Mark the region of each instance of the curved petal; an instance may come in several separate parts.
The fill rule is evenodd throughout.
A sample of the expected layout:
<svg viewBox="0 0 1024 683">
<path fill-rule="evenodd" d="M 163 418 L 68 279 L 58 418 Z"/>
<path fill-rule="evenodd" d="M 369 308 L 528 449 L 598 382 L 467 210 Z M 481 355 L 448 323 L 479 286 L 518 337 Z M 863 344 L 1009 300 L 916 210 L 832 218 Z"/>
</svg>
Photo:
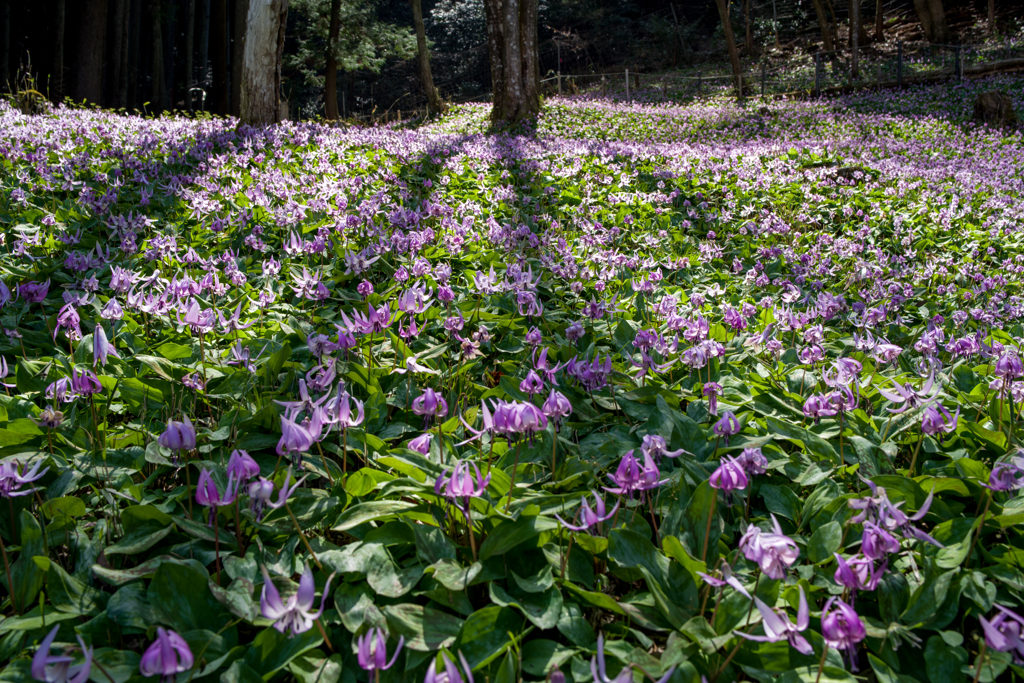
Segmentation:
<svg viewBox="0 0 1024 683">
<path fill-rule="evenodd" d="M 308 611 L 312 609 L 315 599 L 315 586 L 312 572 L 310 568 L 307 564 L 300 578 L 297 594 L 297 606 L 303 611 Z"/>
<path fill-rule="evenodd" d="M 32 677 L 38 681 L 46 681 L 46 666 L 51 646 L 59 630 L 59 623 L 47 635 L 40 644 L 32 660 L 31 671 Z"/>
<path fill-rule="evenodd" d="M 458 653 L 459 658 L 466 673 L 468 683 L 475 683 L 474 678 L 472 674 L 472 669 L 460 649 Z"/>
<path fill-rule="evenodd" d="M 805 630 L 809 624 L 809 609 L 805 594 L 801 585 L 799 588 L 799 602 L 796 625 L 798 630 L 801 631 Z"/>
<path fill-rule="evenodd" d="M 395 663 L 404 645 L 404 636 L 400 636 L 397 646 L 393 654 L 391 661 L 381 668 L 386 670 L 391 668 Z"/>
</svg>

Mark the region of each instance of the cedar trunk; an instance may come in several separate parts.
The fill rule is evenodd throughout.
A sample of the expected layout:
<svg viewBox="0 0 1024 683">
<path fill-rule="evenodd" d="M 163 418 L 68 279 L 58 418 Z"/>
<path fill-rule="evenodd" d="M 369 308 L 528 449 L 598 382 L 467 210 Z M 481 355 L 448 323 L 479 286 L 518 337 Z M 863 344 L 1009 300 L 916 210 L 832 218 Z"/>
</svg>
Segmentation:
<svg viewBox="0 0 1024 683">
<path fill-rule="evenodd" d="M 490 68 L 492 81 L 493 101 L 491 117 L 492 123 L 499 124 L 519 122 L 540 112 L 539 82 L 539 64 L 537 38 L 537 0 L 484 0 Z"/>
<path fill-rule="evenodd" d="M 752 53 L 753 49 L 752 30 L 750 14 L 750 0 L 744 0 L 743 7 L 744 11 L 745 33 L 745 46 L 748 53 Z"/>
<path fill-rule="evenodd" d="M 430 64 L 430 57 L 426 42 L 425 29 L 420 0 L 409 0 L 412 10 L 417 41 L 418 55 L 421 82 L 427 101 L 427 114 L 429 118 L 442 112 L 443 106 L 432 79 Z"/>
<path fill-rule="evenodd" d="M 107 88 L 108 94 L 108 101 L 113 108 L 123 108 L 127 107 L 128 55 L 128 22 L 130 6 L 129 0 L 112 0 L 112 25 L 114 32 L 111 37 L 109 59 L 110 67 L 109 71 L 110 77 Z"/>
<path fill-rule="evenodd" d="M 65 0 L 56 0 L 53 20 L 53 48 L 51 72 L 50 94 L 54 102 L 61 102 L 66 92 L 64 73 L 64 47 L 66 7 Z"/>
<path fill-rule="evenodd" d="M 850 18 L 851 64 L 851 78 L 855 79 L 859 78 L 859 66 L 858 62 L 859 54 L 859 41 L 861 28 L 860 13 L 860 0 L 850 0 Z"/>
<path fill-rule="evenodd" d="M 882 42 L 884 39 L 884 13 L 883 0 L 876 0 L 875 15 L 875 38 L 876 42 Z"/>
<path fill-rule="evenodd" d="M 335 46 L 340 30 L 340 0 L 332 0 L 330 12 L 329 29 L 329 34 L 327 47 L 325 77 L 325 115 L 328 120 L 335 120 L 339 119 L 337 89 L 337 60 L 335 50 Z"/>
<path fill-rule="evenodd" d="M 10 0 L 0 0 L 0 91 L 5 91 L 10 84 L 10 64 L 9 60 L 10 46 Z"/>
<path fill-rule="evenodd" d="M 185 28 L 184 68 L 185 74 L 185 91 L 184 96 L 185 108 L 189 113 L 193 112 L 192 98 L 192 94 L 191 90 L 194 83 L 194 57 L 195 35 L 195 11 L 196 5 L 195 0 L 187 0 L 186 5 Z"/>
<path fill-rule="evenodd" d="M 102 104 L 103 90 L 103 70 L 106 42 L 106 32 L 108 16 L 108 0 L 88 0 L 83 6 L 79 31 L 75 99 Z"/>
<path fill-rule="evenodd" d="M 942 0 L 914 0 L 914 7 L 927 40 L 932 43 L 947 43 L 952 39 L 946 20 Z"/>
<path fill-rule="evenodd" d="M 813 0 L 813 4 L 822 36 L 824 51 L 829 52 L 834 50 L 828 19 L 823 6 L 820 0 Z"/>
<path fill-rule="evenodd" d="M 228 44 L 227 23 L 227 0 L 213 0 L 211 7 L 210 36 L 210 59 L 213 75 L 211 98 L 213 111 L 221 116 L 230 114 L 230 94 L 228 82 L 227 57 Z"/>
<path fill-rule="evenodd" d="M 162 111 L 165 95 L 163 53 L 162 7 L 161 0 L 151 0 L 150 5 L 151 62 L 150 66 L 151 78 L 150 107 L 157 112 Z"/>
<path fill-rule="evenodd" d="M 198 84 L 205 90 L 208 86 L 207 80 L 209 64 L 209 40 L 211 12 L 211 0 L 199 0 L 201 4 L 195 20 L 198 22 L 198 33 L 197 58 L 199 71 L 197 77 Z"/>
<path fill-rule="evenodd" d="M 247 16 L 249 4 L 249 0 L 236 0 L 235 5 L 231 51 L 231 116 L 239 117 L 240 111 L 241 76 L 244 57 L 244 48 Z"/>
<path fill-rule="evenodd" d="M 740 87 L 740 80 L 742 72 L 742 68 L 737 49 L 731 23 L 729 12 L 729 0 L 716 0 L 716 2 L 723 25 L 727 49 L 729 56 L 737 90 L 737 95 L 741 96 Z"/>
<path fill-rule="evenodd" d="M 287 0 L 250 0 L 242 77 L 240 118 L 243 123 L 254 125 L 266 125 L 279 121 L 279 99 L 281 76 L 281 64 L 287 16 Z"/>
</svg>

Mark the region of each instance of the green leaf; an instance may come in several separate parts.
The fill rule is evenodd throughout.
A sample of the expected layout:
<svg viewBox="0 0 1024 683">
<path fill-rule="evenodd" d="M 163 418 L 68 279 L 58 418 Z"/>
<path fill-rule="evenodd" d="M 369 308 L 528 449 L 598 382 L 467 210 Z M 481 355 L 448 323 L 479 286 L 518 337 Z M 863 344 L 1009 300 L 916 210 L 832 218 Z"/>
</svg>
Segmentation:
<svg viewBox="0 0 1024 683">
<path fill-rule="evenodd" d="M 485 560 L 493 556 L 504 554 L 521 544 L 537 536 L 542 532 L 557 529 L 559 525 L 556 520 L 546 517 L 521 515 L 518 519 L 502 521 L 487 537 L 481 545 L 479 551 L 479 559 Z"/>
<path fill-rule="evenodd" d="M 302 654 L 319 646 L 324 641 L 318 629 L 314 628 L 299 635 L 282 634 L 273 628 L 266 628 L 257 635 L 243 657 L 245 664 L 266 680 L 274 673 L 282 669 Z"/>
<path fill-rule="evenodd" d="M 721 522 L 717 510 L 717 492 L 706 479 L 696 487 L 684 511 L 680 540 L 692 556 L 700 559 L 706 544 L 707 556 L 704 560 L 708 566 L 712 566 L 718 558 L 718 544 L 722 531 Z M 709 535 L 705 545 L 705 534 L 708 528 L 708 515 L 712 516 Z"/>
<path fill-rule="evenodd" d="M 843 533 L 842 526 L 837 522 L 833 521 L 819 527 L 812 535 L 807 547 L 808 558 L 814 565 L 833 558 L 833 553 L 839 551 Z"/>
<path fill-rule="evenodd" d="M 968 653 L 963 647 L 951 647 L 939 636 L 933 636 L 928 639 L 924 653 L 925 669 L 931 681 L 941 681 L 945 683 L 956 683 L 967 680 L 967 675 L 961 672 L 962 667 L 968 662 Z"/>
<path fill-rule="evenodd" d="M 21 545 L 19 557 L 10 567 L 10 577 L 13 582 L 13 596 L 19 612 L 23 612 L 33 604 L 45 580 L 46 572 L 32 559 L 37 556 L 47 557 L 43 531 L 35 517 L 26 510 L 20 512 L 20 539 Z M 6 585 L 6 576 L 0 576 Z"/>
<path fill-rule="evenodd" d="M 491 605 L 475 612 L 465 621 L 451 649 L 455 651 L 461 651 L 474 670 L 484 667 L 504 653 L 511 643 L 511 636 L 519 637 L 523 632 L 524 619 L 510 608 Z"/>
<path fill-rule="evenodd" d="M 543 630 L 554 628 L 558 621 L 563 602 L 560 591 L 553 587 L 541 593 L 523 593 L 513 596 L 500 587 L 497 582 L 489 582 L 489 588 L 491 601 L 500 606 L 509 606 L 518 608 L 534 625 Z"/>
<path fill-rule="evenodd" d="M 406 638 L 406 647 L 414 651 L 429 652 L 452 646 L 464 625 L 463 620 L 444 612 L 428 607 L 407 603 L 387 606 L 382 610 L 387 622 L 389 632 L 395 637 L 402 636 Z"/>
<path fill-rule="evenodd" d="M 158 567 L 148 589 L 148 599 L 161 621 L 180 632 L 202 629 L 212 624 L 219 623 L 221 619 L 227 616 L 208 588 L 207 576 L 187 566 L 168 563 L 163 563 Z"/>
<path fill-rule="evenodd" d="M 767 509 L 773 513 L 799 523 L 800 519 L 800 512 L 803 502 L 791 488 L 785 486 L 765 485 L 759 488 L 760 496 L 764 499 Z"/>
<path fill-rule="evenodd" d="M 52 605 L 60 611 L 81 615 L 92 615 L 100 613 L 105 607 L 110 596 L 106 593 L 91 586 L 85 584 L 74 577 L 69 575 L 55 562 L 50 561 L 47 573 L 46 586 L 47 595 Z"/>
<path fill-rule="evenodd" d="M 381 500 L 379 501 L 370 501 L 357 504 L 351 507 L 341 514 L 332 528 L 335 531 L 346 531 L 371 520 L 379 520 L 417 506 L 414 502 L 399 500 Z"/>
</svg>

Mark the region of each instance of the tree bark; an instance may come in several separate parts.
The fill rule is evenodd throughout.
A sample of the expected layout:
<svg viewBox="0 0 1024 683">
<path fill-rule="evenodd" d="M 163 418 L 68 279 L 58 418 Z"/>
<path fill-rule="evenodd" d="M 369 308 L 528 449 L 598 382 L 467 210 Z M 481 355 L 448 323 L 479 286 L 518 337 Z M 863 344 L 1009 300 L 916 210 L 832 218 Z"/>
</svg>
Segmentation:
<svg viewBox="0 0 1024 683">
<path fill-rule="evenodd" d="M 875 13 L 875 38 L 876 42 L 884 42 L 884 13 L 883 0 L 876 0 Z"/>
<path fill-rule="evenodd" d="M 329 30 L 326 58 L 325 81 L 325 115 L 328 120 L 335 120 L 339 119 L 337 91 L 337 60 L 335 52 L 335 46 L 340 30 L 340 0 L 332 0 L 330 9 Z"/>
<path fill-rule="evenodd" d="M 9 87 L 13 90 L 11 82 L 9 54 L 10 50 L 10 0 L 0 0 L 0 91 L 6 91 Z"/>
<path fill-rule="evenodd" d="M 743 0 L 743 5 L 745 28 L 745 46 L 748 53 L 752 53 L 753 51 L 752 29 L 750 15 L 750 0 Z"/>
<path fill-rule="evenodd" d="M 927 40 L 932 43 L 947 43 L 950 39 L 950 32 L 946 20 L 942 0 L 914 0 L 914 7 Z"/>
<path fill-rule="evenodd" d="M 154 111 L 159 112 L 164 109 L 165 88 L 164 79 L 162 14 L 161 0 L 150 0 L 151 61 L 151 80 L 150 105 Z"/>
<path fill-rule="evenodd" d="M 227 116 L 230 112 L 230 94 L 228 82 L 227 59 L 228 39 L 227 28 L 227 0 L 213 0 L 211 8 L 210 35 L 210 60 L 213 74 L 212 91 L 212 109 L 217 115 Z"/>
<path fill-rule="evenodd" d="M 51 75 L 50 94 L 54 102 L 60 102 L 65 95 L 64 62 L 64 49 L 65 27 L 66 5 L 65 0 L 56 0 L 53 18 L 53 49 L 51 69 Z"/>
<path fill-rule="evenodd" d="M 988 0 L 988 20 L 987 33 L 991 35 L 995 32 L 995 0 Z"/>
<path fill-rule="evenodd" d="M 81 20 L 79 26 L 78 53 L 76 67 L 77 72 L 75 94 L 76 100 L 86 100 L 92 103 L 102 104 L 103 92 L 103 72 L 108 14 L 108 0 L 89 0 L 83 4 Z"/>
<path fill-rule="evenodd" d="M 494 125 L 519 122 L 540 112 L 539 84 L 539 61 L 537 51 L 537 0 L 484 0 L 488 46 L 493 96 L 491 119 Z"/>
<path fill-rule="evenodd" d="M 821 0 L 812 0 L 819 25 L 822 34 L 823 46 L 825 52 L 830 52 L 834 50 L 828 19 L 823 6 Z"/>
<path fill-rule="evenodd" d="M 239 117 L 240 112 L 240 102 L 242 71 L 244 56 L 244 48 L 249 0 L 236 0 L 235 5 L 231 51 L 231 116 Z"/>
<path fill-rule="evenodd" d="M 137 109 L 141 100 L 140 89 L 140 82 L 143 73 L 141 43 L 143 11 L 142 0 L 131 0 L 129 23 L 128 52 L 128 95 L 127 99 L 129 107 Z"/>
<path fill-rule="evenodd" d="M 127 48 L 128 34 L 126 29 L 129 9 L 129 0 L 112 0 L 110 10 L 113 33 L 109 42 L 110 51 L 108 57 L 108 62 L 110 66 L 108 70 L 110 77 L 107 84 L 107 100 L 114 109 L 127 107 Z M 125 86 L 122 90 L 122 81 Z"/>
<path fill-rule="evenodd" d="M 281 76 L 281 58 L 283 51 L 288 7 L 287 0 L 250 0 L 248 16 L 242 77 L 240 117 L 243 124 L 264 125 L 279 121 L 279 100 Z"/>
<path fill-rule="evenodd" d="M 729 4 L 730 0 L 716 0 L 716 2 L 722 22 L 726 41 L 726 45 L 731 64 L 738 96 L 743 95 L 740 91 L 740 79 L 742 72 L 742 68 L 737 49 L 731 23 L 729 11 Z"/>
<path fill-rule="evenodd" d="M 192 89 L 194 82 L 194 58 L 195 36 L 195 12 L 196 4 L 195 0 L 187 0 L 186 5 L 185 28 L 184 68 L 185 74 L 185 91 L 184 96 L 185 108 L 189 113 L 193 113 L 192 96 Z"/>
<path fill-rule="evenodd" d="M 409 0 L 412 10 L 417 42 L 418 59 L 421 82 L 427 101 L 427 117 L 432 117 L 442 112 L 443 106 L 433 82 L 430 64 L 430 56 L 427 45 L 421 4 L 421 0 Z"/>
<path fill-rule="evenodd" d="M 200 0 L 201 4 L 200 10 L 197 14 L 196 19 L 198 23 L 198 38 L 197 55 L 198 67 L 197 82 L 204 90 L 208 88 L 207 78 L 209 71 L 209 46 L 211 11 L 211 0 Z"/>
<path fill-rule="evenodd" d="M 850 0 L 849 12 L 851 51 L 851 79 L 859 79 L 859 66 L 858 62 L 859 54 L 859 42 L 861 26 L 860 15 L 860 0 Z"/>
</svg>

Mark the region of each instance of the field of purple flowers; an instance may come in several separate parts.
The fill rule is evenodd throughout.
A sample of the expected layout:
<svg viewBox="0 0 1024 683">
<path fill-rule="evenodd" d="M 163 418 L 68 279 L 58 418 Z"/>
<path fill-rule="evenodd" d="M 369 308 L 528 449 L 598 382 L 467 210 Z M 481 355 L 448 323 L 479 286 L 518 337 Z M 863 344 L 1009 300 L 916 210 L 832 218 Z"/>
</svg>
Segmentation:
<svg viewBox="0 0 1024 683">
<path fill-rule="evenodd" d="M 1020 455 L 1024 393 L 1024 137 L 962 123 L 976 92 L 993 81 L 810 102 L 678 105 L 558 98 L 520 135 L 484 133 L 486 109 L 467 105 L 429 126 L 336 129 L 302 122 L 257 131 L 219 120 L 145 119 L 67 108 L 32 118 L 0 104 L 0 383 L 1 682 L 356 682 L 813 682 L 986 683 L 1024 676 L 1024 455 Z M 994 81 L 1023 105 L 1021 80 Z"/>
</svg>

